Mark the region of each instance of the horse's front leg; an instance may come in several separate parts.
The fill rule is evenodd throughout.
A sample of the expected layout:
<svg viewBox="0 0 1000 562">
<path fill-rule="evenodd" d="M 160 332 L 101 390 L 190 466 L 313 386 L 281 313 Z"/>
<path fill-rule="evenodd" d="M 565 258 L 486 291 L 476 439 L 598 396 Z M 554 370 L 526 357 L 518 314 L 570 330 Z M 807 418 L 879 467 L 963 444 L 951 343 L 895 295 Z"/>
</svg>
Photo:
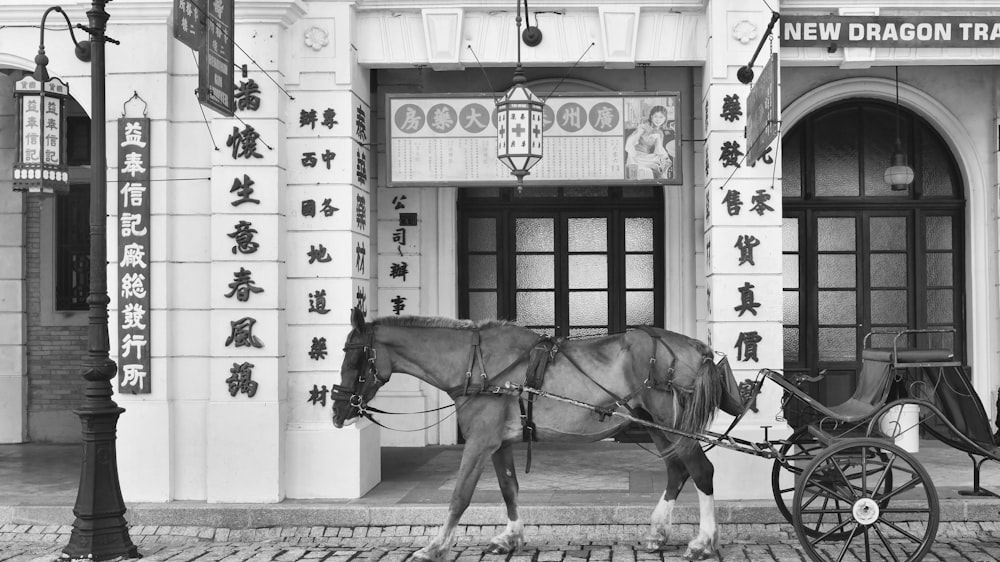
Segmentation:
<svg viewBox="0 0 1000 562">
<path fill-rule="evenodd" d="M 449 512 L 444 523 L 437 534 L 430 543 L 413 554 L 416 560 L 439 562 L 444 559 L 454 542 L 454 533 L 460 519 L 470 502 L 481 474 L 484 468 L 487 455 L 495 449 L 496 445 L 488 446 L 480 441 L 468 441 L 465 445 L 459 469 L 457 473 L 455 489 L 449 507 Z"/>
<path fill-rule="evenodd" d="M 515 470 L 512 444 L 508 442 L 501 445 L 499 449 L 491 455 L 499 485 L 507 510 L 508 522 L 504 531 L 490 541 L 487 553 L 494 554 L 507 554 L 520 548 L 524 545 L 523 526 L 519 519 L 517 507 L 517 496 L 519 488 Z"/>
</svg>

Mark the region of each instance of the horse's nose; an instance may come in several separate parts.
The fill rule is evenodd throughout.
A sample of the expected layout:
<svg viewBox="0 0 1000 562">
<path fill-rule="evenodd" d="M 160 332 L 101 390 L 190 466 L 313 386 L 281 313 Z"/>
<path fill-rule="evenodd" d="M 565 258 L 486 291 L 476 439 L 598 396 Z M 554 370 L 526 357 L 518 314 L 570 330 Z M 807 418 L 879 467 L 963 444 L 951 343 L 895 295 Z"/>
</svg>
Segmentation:
<svg viewBox="0 0 1000 562">
<path fill-rule="evenodd" d="M 334 406 L 332 413 L 332 421 L 334 426 L 339 429 L 343 427 L 343 418 L 339 414 L 338 409 Z"/>
</svg>

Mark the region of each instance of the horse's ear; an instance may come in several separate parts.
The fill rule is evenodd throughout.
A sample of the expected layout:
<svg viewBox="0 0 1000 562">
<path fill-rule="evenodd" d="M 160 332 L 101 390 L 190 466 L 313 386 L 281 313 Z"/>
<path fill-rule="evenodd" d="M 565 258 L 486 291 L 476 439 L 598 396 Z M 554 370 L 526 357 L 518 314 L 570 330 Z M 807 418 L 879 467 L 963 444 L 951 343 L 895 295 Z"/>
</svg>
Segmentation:
<svg viewBox="0 0 1000 562">
<path fill-rule="evenodd" d="M 364 318 L 364 314 L 357 306 L 352 309 L 351 319 L 351 323 L 354 329 L 359 331 L 363 330 L 365 322 Z"/>
</svg>

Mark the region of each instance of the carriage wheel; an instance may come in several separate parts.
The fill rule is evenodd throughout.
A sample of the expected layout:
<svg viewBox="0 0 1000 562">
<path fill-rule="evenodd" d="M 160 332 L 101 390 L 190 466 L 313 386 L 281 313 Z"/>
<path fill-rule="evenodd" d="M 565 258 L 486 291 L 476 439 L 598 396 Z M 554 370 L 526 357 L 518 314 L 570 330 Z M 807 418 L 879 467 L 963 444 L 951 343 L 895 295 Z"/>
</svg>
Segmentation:
<svg viewBox="0 0 1000 562">
<path fill-rule="evenodd" d="M 939 523 L 939 506 L 937 493 L 926 471 L 913 456 L 891 442 L 873 438 L 859 438 L 841 441 L 818 453 L 816 457 L 803 471 L 793 499 L 793 521 L 798 538 L 811 559 L 817 562 L 842 559 L 918 561 L 931 549 Z M 886 485 L 890 476 L 896 486 Z"/>
<path fill-rule="evenodd" d="M 782 446 L 772 468 L 772 490 L 776 505 L 781 513 L 789 523 L 794 523 L 791 506 L 794 499 L 794 492 L 804 470 L 809 464 L 825 447 L 809 432 L 808 427 L 803 426 L 795 431 L 789 438 L 787 443 Z M 837 498 L 832 498 L 826 502 L 836 511 L 846 506 Z M 892 491 L 892 474 L 888 473 L 884 487 L 886 491 Z M 848 532 L 831 534 L 833 540 L 847 538 Z M 824 533 L 806 527 L 805 532 L 814 536 L 819 536 Z M 785 473 L 792 473 L 792 479 L 791 483 L 781 483 Z M 878 452 L 884 461 L 888 459 L 887 455 L 883 452 Z"/>
<path fill-rule="evenodd" d="M 791 509 L 789 507 L 793 499 L 795 488 L 803 469 L 816 455 L 823 447 L 809 432 L 807 427 L 803 426 L 794 431 L 786 443 L 782 445 L 773 465 L 771 478 L 772 490 L 776 505 L 780 512 L 789 523 L 793 521 Z M 782 482 L 788 472 L 792 475 L 791 482 L 786 485 Z"/>
</svg>

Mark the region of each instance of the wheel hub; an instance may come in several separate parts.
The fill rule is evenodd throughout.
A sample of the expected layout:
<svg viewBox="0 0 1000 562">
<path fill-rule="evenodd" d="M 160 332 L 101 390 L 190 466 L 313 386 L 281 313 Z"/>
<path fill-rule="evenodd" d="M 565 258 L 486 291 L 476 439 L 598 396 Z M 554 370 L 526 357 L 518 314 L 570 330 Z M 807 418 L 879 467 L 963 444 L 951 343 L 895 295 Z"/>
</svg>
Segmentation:
<svg viewBox="0 0 1000 562">
<path fill-rule="evenodd" d="M 859 524 L 866 525 L 870 525 L 878 520 L 880 512 L 878 504 L 872 498 L 860 498 L 853 506 L 852 511 L 852 515 Z"/>
</svg>

